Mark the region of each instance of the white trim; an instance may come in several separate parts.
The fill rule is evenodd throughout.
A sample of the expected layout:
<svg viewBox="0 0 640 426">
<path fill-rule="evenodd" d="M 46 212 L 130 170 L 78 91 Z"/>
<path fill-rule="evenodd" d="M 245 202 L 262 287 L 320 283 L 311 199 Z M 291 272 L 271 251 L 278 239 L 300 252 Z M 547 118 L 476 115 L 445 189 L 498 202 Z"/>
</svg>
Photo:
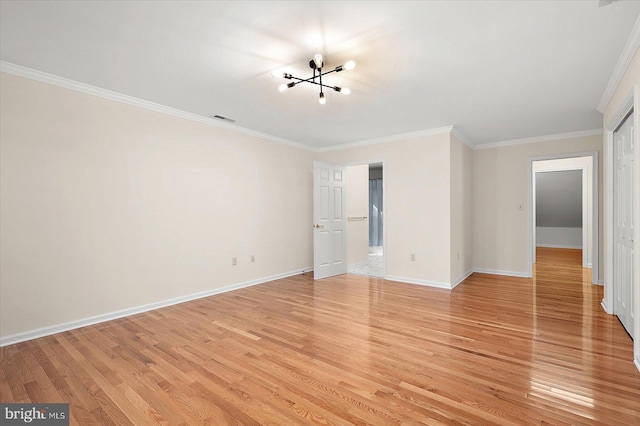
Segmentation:
<svg viewBox="0 0 640 426">
<path fill-rule="evenodd" d="M 605 250 L 606 256 L 603 262 L 608 265 L 604 279 L 604 294 L 602 304 L 608 314 L 612 314 L 615 312 L 614 299 L 613 276 L 613 249 L 614 245 L 613 240 L 614 231 L 613 222 L 613 195 L 614 191 L 613 180 L 614 155 L 613 148 L 613 135 L 615 130 L 620 126 L 627 115 L 634 107 L 636 100 L 636 86 L 633 86 L 616 111 L 612 116 L 606 126 L 606 132 L 604 140 L 604 146 L 605 158 L 603 162 L 606 172 L 604 176 L 605 195 L 604 204 L 607 220 L 604 224 L 605 244 Z"/>
<path fill-rule="evenodd" d="M 343 166 L 348 167 L 364 165 L 378 164 L 382 164 L 383 172 L 383 182 L 384 180 L 384 164 L 385 160 L 383 157 L 382 159 L 374 161 L 358 160 L 345 163 L 339 163 Z"/>
<path fill-rule="evenodd" d="M 552 169 L 534 172 L 532 169 L 532 203 L 531 212 L 533 243 L 534 247 L 582 249 L 582 267 L 587 267 L 588 263 L 588 213 L 588 174 L 587 166 L 560 166 Z M 537 236 L 534 230 L 537 228 L 536 217 L 533 213 L 536 208 L 536 202 L 535 197 L 537 193 L 536 185 L 533 179 L 533 175 L 540 173 L 563 171 L 581 170 L 581 209 L 582 225 L 581 230 L 582 246 L 560 245 L 556 245 L 538 244 L 536 240 Z M 536 253 L 533 253 L 532 260 L 534 264 Z M 591 158 L 592 166 L 593 169 L 593 158 Z M 592 193 L 595 191 L 592 186 Z M 593 231 L 593 221 L 592 223 L 592 233 Z M 592 177 L 592 185 L 593 183 L 593 175 Z M 582 158 L 580 157 L 572 157 L 575 158 Z M 544 161 L 551 161 L 549 160 L 541 160 Z M 591 213 L 593 214 L 593 207 Z"/>
<path fill-rule="evenodd" d="M 606 172 L 605 183 L 606 190 L 605 209 L 607 213 L 607 220 L 604 225 L 605 229 L 606 258 L 604 262 L 607 266 L 604 284 L 604 298 L 601 303 L 607 314 L 615 314 L 615 292 L 613 278 L 614 258 L 613 260 L 614 234 L 613 197 L 614 192 L 613 177 L 614 160 L 613 141 L 614 132 L 633 109 L 633 122 L 635 145 L 634 161 L 640 165 L 640 133 L 637 129 L 640 121 L 640 97 L 639 86 L 634 84 L 606 125 L 605 144 L 604 148 L 606 155 L 604 163 Z M 640 250 L 635 250 L 633 259 L 634 279 L 633 284 L 635 293 L 633 303 L 635 315 L 634 334 L 633 338 L 634 344 L 634 363 L 640 371 L 640 275 Z M 633 196 L 635 214 L 640 210 L 640 188 L 636 186 Z M 636 226 L 634 230 L 634 241 L 640 241 L 640 227 Z M 638 168 L 635 166 L 633 181 L 638 183 Z M 635 26 L 638 27 L 638 20 Z"/>
<path fill-rule="evenodd" d="M 403 140 L 438 134 L 450 133 L 454 129 L 452 125 L 438 128 L 428 129 L 407 133 L 387 136 L 385 137 L 319 148 L 242 127 L 238 125 L 225 122 L 148 101 L 62 77 L 40 71 L 4 61 L 0 61 L 0 72 L 6 73 L 75 91 L 130 105 L 208 125 L 263 139 L 313 152 L 324 152 L 369 145 Z M 472 147 L 464 137 L 457 131 L 456 136 L 467 145 Z"/>
<path fill-rule="evenodd" d="M 590 213 L 588 211 L 588 177 L 587 168 L 586 166 L 582 168 L 582 215 L 582 266 L 587 268 L 588 262 L 588 217 Z M 594 228 L 593 223 L 593 216 L 592 219 L 592 233 Z M 593 193 L 593 187 L 592 190 Z M 593 244 L 593 238 L 592 241 Z M 593 282 L 593 276 L 592 279 Z"/>
<path fill-rule="evenodd" d="M 445 289 L 452 289 L 452 285 L 447 283 L 430 281 L 405 277 L 389 275 L 385 277 L 386 280 L 404 283 L 411 284 L 426 286 Z"/>
<path fill-rule="evenodd" d="M 562 154 L 555 154 L 533 157 L 529 157 L 528 162 L 528 191 L 529 207 L 527 212 L 528 228 L 528 277 L 532 277 L 532 266 L 535 261 L 535 256 L 536 238 L 534 228 L 536 226 L 535 219 L 533 212 L 535 207 L 533 171 L 533 161 L 541 161 L 585 157 L 592 157 L 592 266 L 592 284 L 597 284 L 602 266 L 599 261 L 599 256 L 600 252 L 599 245 L 599 208 L 600 198 L 598 181 L 599 177 L 599 151 L 590 151 L 588 152 L 582 152 Z M 585 253 L 583 251 L 583 264 L 586 268 L 586 262 L 584 262 Z M 558 170 L 564 170 L 564 168 L 558 168 Z"/>
<path fill-rule="evenodd" d="M 463 282 L 474 272 L 473 269 L 469 269 L 469 270 L 465 272 L 462 276 L 452 283 L 451 286 L 452 290 L 454 288 Z"/>
<path fill-rule="evenodd" d="M 600 211 L 600 201 L 604 202 L 604 194 L 600 197 L 599 174 L 602 173 L 599 162 L 600 160 L 600 153 L 595 150 L 592 169 L 592 188 L 593 192 L 592 199 L 592 224 L 593 228 L 592 243 L 592 263 L 590 266 L 592 269 L 592 283 L 603 285 L 600 277 L 603 273 L 604 267 L 600 260 L 600 217 L 602 214 Z"/>
<path fill-rule="evenodd" d="M 387 136 L 384 137 L 342 144 L 334 145 L 326 147 L 316 148 L 314 152 L 324 152 L 340 150 L 348 148 L 359 147 L 378 144 L 398 141 L 412 139 L 425 136 L 450 133 L 453 129 L 453 125 L 438 128 L 428 129 L 406 133 Z"/>
<path fill-rule="evenodd" d="M 314 152 L 314 149 L 306 145 L 286 139 L 252 130 L 236 125 L 159 104 L 87 84 L 29 68 L 3 61 L 0 61 L 0 71 L 6 73 L 75 91 L 149 110 L 215 127 L 220 128 L 286 145 Z"/>
<path fill-rule="evenodd" d="M 509 276 L 523 278 L 530 278 L 532 277 L 525 272 L 520 272 L 504 270 L 499 270 L 480 268 L 474 268 L 473 271 L 475 273 L 489 274 L 494 275 Z"/>
<path fill-rule="evenodd" d="M 507 146 L 525 144 L 565 139 L 584 137 L 602 134 L 603 129 L 593 129 L 591 130 L 587 130 L 563 133 L 518 139 L 475 145 L 474 149 L 478 150 L 494 148 Z"/>
<path fill-rule="evenodd" d="M 301 274 L 312 271 L 313 267 L 310 267 L 285 273 L 243 282 L 223 287 L 165 300 L 140 306 L 125 309 L 69 322 L 5 336 L 0 338 L 0 347 L 6 346 L 75 329 L 133 315 L 210 296 L 256 285 Z"/>
<path fill-rule="evenodd" d="M 634 56 L 640 47 L 640 15 L 638 17 L 624 47 L 599 103 L 597 109 L 601 113 L 603 114 L 617 88 Z"/>
<path fill-rule="evenodd" d="M 503 146 L 522 144 L 561 139 L 589 136 L 601 133 L 602 129 L 589 130 L 519 139 L 475 145 L 456 128 L 452 125 L 406 133 L 319 148 L 249 129 L 233 124 L 144 100 L 80 82 L 0 60 L 0 72 L 3 72 L 87 94 L 157 112 L 220 128 L 313 152 L 325 152 L 397 141 L 439 134 L 452 133 L 462 142 L 473 150 L 486 149 Z"/>
<path fill-rule="evenodd" d="M 474 146 L 469 139 L 464 136 L 457 127 L 453 126 L 451 132 L 454 136 L 468 147 L 473 150 Z"/>
<path fill-rule="evenodd" d="M 550 248 L 554 248 L 573 249 L 580 249 L 584 248 L 582 246 L 568 245 L 563 245 L 545 244 L 536 244 L 536 247 Z"/>
<path fill-rule="evenodd" d="M 603 166 L 605 170 L 603 186 L 605 198 L 603 201 L 606 221 L 603 220 L 603 231 L 605 239 L 605 250 L 604 265 L 608 265 L 605 269 L 603 298 L 602 305 L 605 311 L 609 314 L 614 314 L 613 305 L 613 269 L 614 265 L 613 260 L 613 183 L 613 129 L 607 129 L 603 150 L 604 152 Z"/>
</svg>

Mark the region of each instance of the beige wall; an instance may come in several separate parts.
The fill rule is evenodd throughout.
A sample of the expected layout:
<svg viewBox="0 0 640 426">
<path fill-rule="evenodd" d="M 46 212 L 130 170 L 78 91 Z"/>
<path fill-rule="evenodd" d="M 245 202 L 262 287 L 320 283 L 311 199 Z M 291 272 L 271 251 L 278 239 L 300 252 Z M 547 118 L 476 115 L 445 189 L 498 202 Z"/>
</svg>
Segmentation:
<svg viewBox="0 0 640 426">
<path fill-rule="evenodd" d="M 406 140 L 342 149 L 318 154 L 317 158 L 322 161 L 344 164 L 384 161 L 385 175 L 385 255 L 387 277 L 409 279 L 421 283 L 450 284 L 450 164 L 449 133 L 444 133 Z M 412 253 L 416 254 L 416 261 L 409 261 Z"/>
<path fill-rule="evenodd" d="M 530 203 L 528 195 L 528 162 L 530 157 L 558 154 L 599 151 L 599 171 L 602 171 L 602 135 L 583 137 L 483 149 L 474 151 L 473 160 L 473 264 L 474 268 L 518 274 L 526 274 L 528 270 L 528 224 L 527 213 Z M 599 173 L 599 189 L 600 211 L 602 211 L 602 173 Z M 600 264 L 602 264 L 602 214 L 600 216 Z M 525 208 L 521 211 L 517 208 L 521 202 Z M 600 268 L 600 279 L 602 279 L 602 268 Z"/>
<path fill-rule="evenodd" d="M 307 151 L 2 73 L 0 80 L 0 216 L 0 320 L 2 337 L 18 333 L 310 267 L 312 263 L 311 194 L 313 154 Z M 238 256 L 238 266 L 231 267 L 231 257 Z M 256 263 L 248 262 L 253 253 Z"/>
<path fill-rule="evenodd" d="M 451 250 L 450 257 L 451 271 L 450 282 L 455 283 L 472 270 L 472 231 L 471 227 L 472 219 L 472 150 L 457 139 L 455 135 L 451 134 L 450 154 L 451 158 L 451 200 Z"/>
<path fill-rule="evenodd" d="M 610 123 L 612 118 L 616 113 L 629 93 L 635 88 L 635 107 L 636 123 L 638 123 L 638 119 L 640 100 L 640 58 L 640 50 L 637 50 L 624 75 L 605 109 L 603 117 L 603 124 L 606 129 Z M 634 341 L 634 354 L 636 365 L 640 370 L 640 314 L 640 276 L 640 272 L 636 269 L 634 274 L 635 304 L 635 312 L 636 314 L 634 328 L 635 332 Z M 640 172 L 638 171 L 638 164 L 640 164 L 640 133 L 636 128 L 635 132 L 636 146 L 635 150 L 636 166 L 636 175 L 638 180 L 636 184 L 636 194 L 640 193 Z M 636 267 L 640 262 L 637 260 L 640 255 L 640 251 L 636 249 Z M 605 221 L 610 220 L 604 210 Z M 637 210 L 635 213 L 637 218 L 640 213 Z M 605 265 L 605 274 L 607 269 L 609 265 Z M 605 166 L 609 158 L 605 158 Z M 612 283 L 605 283 L 606 286 Z M 612 194 L 606 194 L 607 197 Z M 607 289 L 605 289 L 605 294 L 607 293 Z"/>
<path fill-rule="evenodd" d="M 369 168 L 368 164 L 347 167 L 347 217 L 368 216 L 369 200 L 368 192 L 369 190 Z M 369 255 L 369 219 L 361 221 L 347 221 L 347 263 L 349 267 L 361 262 L 368 261 Z"/>
<path fill-rule="evenodd" d="M 602 150 L 602 137 L 594 136 L 471 151 L 452 134 L 445 133 L 392 142 L 315 153 L 2 73 L 0 80 L 0 144 L 0 255 L 0 337 L 307 268 L 312 265 L 312 190 L 312 159 L 344 164 L 385 161 L 386 276 L 426 284 L 449 285 L 473 268 L 506 272 L 527 273 L 528 158 L 536 156 Z M 632 82 L 637 82 L 638 57 L 630 68 L 636 77 L 626 77 L 604 116 L 625 96 Z M 231 267 L 232 256 L 238 256 L 238 266 Z M 599 173 L 601 195 L 603 173 Z"/>
</svg>

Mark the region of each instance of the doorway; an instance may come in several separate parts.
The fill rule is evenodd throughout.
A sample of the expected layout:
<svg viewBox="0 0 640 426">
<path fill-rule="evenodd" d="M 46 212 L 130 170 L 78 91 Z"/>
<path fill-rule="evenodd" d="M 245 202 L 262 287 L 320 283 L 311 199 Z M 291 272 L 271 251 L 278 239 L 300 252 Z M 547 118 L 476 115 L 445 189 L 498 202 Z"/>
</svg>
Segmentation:
<svg viewBox="0 0 640 426">
<path fill-rule="evenodd" d="M 530 200 L 528 216 L 529 230 L 529 276 L 532 277 L 533 265 L 536 260 L 536 247 L 541 246 L 574 249 L 581 249 L 582 267 L 592 268 L 592 284 L 599 284 L 598 215 L 598 152 L 566 154 L 529 158 L 529 186 Z M 546 214 L 539 227 L 537 221 L 537 196 L 536 185 L 538 173 L 546 180 L 545 185 L 551 188 L 551 198 L 544 201 L 542 215 Z M 567 206 L 568 196 L 559 194 L 558 184 L 566 187 L 569 176 L 558 173 L 554 175 L 549 173 L 573 171 L 573 188 L 564 188 L 573 194 L 573 206 Z"/>
<path fill-rule="evenodd" d="M 349 166 L 347 168 L 347 250 L 348 254 L 347 259 L 349 273 L 384 278 L 385 274 L 384 225 L 384 167 L 382 162 L 374 162 Z"/>
<path fill-rule="evenodd" d="M 534 262 L 537 258 L 538 247 L 575 250 L 578 255 L 582 267 L 591 268 L 593 255 L 592 238 L 592 218 L 591 175 L 591 157 L 575 157 L 577 158 L 534 161 L 533 166 L 533 231 L 534 243 L 532 248 L 534 253 Z"/>
</svg>

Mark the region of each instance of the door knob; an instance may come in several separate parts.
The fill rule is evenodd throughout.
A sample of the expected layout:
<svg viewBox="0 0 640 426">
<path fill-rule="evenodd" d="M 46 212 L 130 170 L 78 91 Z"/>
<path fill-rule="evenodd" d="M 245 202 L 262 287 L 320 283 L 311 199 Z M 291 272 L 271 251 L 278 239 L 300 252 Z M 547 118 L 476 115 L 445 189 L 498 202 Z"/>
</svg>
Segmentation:
<svg viewBox="0 0 640 426">
<path fill-rule="evenodd" d="M 324 228 L 324 225 L 317 224 L 316 223 L 313 227 L 317 229 L 322 228 Z"/>
</svg>

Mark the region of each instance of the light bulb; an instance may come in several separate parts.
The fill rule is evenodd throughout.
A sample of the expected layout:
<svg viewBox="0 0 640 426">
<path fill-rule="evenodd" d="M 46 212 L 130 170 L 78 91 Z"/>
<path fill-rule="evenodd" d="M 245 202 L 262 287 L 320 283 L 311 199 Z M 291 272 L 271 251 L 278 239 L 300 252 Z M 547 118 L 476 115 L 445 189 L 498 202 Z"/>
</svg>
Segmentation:
<svg viewBox="0 0 640 426">
<path fill-rule="evenodd" d="M 322 55 L 318 53 L 319 54 L 314 55 L 313 60 L 315 64 L 318 69 L 322 68 L 323 64 L 323 57 Z"/>
<path fill-rule="evenodd" d="M 278 86 L 278 90 L 281 92 L 283 92 L 290 88 L 292 88 L 297 84 L 294 82 L 290 82 L 292 83 L 284 84 L 284 83 Z"/>
<path fill-rule="evenodd" d="M 322 105 L 326 104 L 326 99 L 324 95 L 324 93 L 320 93 L 319 98 L 319 103 Z"/>
<path fill-rule="evenodd" d="M 278 70 L 274 70 L 271 72 L 271 76 L 275 78 L 279 78 L 283 77 L 283 72 L 282 72 Z"/>
<path fill-rule="evenodd" d="M 345 70 L 351 70 L 355 68 L 356 64 L 357 63 L 353 60 L 349 60 L 351 61 L 346 62 L 343 66 Z"/>
<path fill-rule="evenodd" d="M 348 88 L 341 88 L 340 93 L 345 94 L 343 95 L 347 95 L 351 94 L 351 90 Z"/>
</svg>

